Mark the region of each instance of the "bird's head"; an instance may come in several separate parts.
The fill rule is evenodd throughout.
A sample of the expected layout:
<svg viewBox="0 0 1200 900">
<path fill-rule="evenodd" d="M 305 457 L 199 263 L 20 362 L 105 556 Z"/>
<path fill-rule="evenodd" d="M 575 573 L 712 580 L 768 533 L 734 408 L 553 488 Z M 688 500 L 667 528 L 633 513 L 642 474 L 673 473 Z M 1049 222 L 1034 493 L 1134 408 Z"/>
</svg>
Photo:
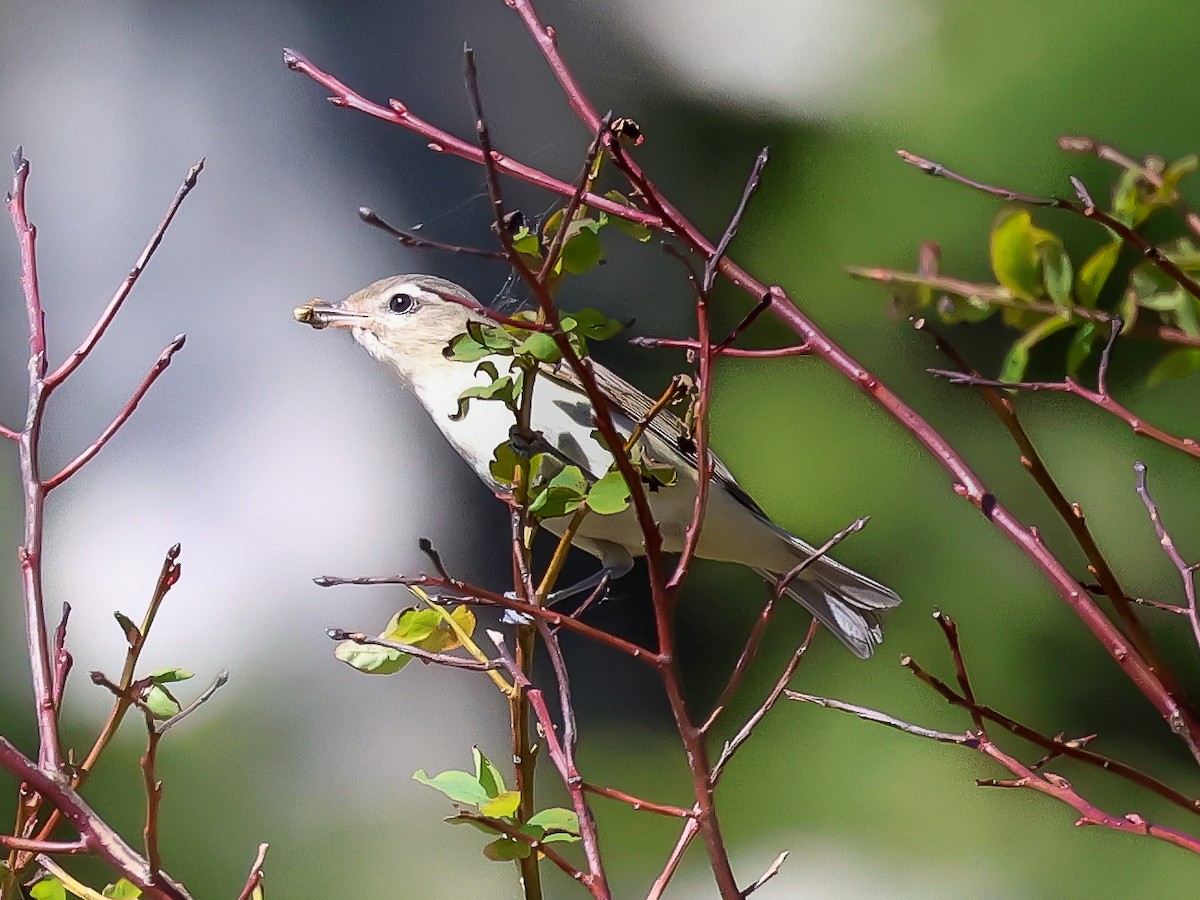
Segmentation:
<svg viewBox="0 0 1200 900">
<path fill-rule="evenodd" d="M 295 320 L 317 329 L 331 327 L 348 329 L 355 340 L 377 359 L 394 367 L 401 376 L 410 381 L 418 371 L 443 360 L 442 351 L 453 337 L 464 332 L 469 321 L 489 321 L 479 310 L 481 305 L 467 290 L 452 282 L 435 276 L 411 274 L 382 279 L 336 303 L 314 300 L 294 310 Z"/>
</svg>

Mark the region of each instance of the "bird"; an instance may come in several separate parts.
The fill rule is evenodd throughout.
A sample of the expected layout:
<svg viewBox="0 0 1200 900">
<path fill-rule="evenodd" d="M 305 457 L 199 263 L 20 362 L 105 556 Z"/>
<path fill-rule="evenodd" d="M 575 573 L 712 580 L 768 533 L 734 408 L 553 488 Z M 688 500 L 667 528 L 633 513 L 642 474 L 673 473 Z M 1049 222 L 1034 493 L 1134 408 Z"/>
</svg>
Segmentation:
<svg viewBox="0 0 1200 900">
<path fill-rule="evenodd" d="M 317 329 L 344 328 L 373 358 L 384 364 L 419 401 L 456 452 L 498 496 L 512 491 L 491 472 L 494 450 L 509 441 L 515 420 L 513 412 L 501 402 L 471 402 L 461 413 L 459 399 L 465 390 L 484 384 L 479 365 L 448 358 L 447 346 L 473 323 L 493 325 L 495 320 L 466 288 L 433 275 L 409 274 L 380 279 L 335 304 L 316 299 L 294 310 L 294 319 Z M 814 553 L 813 546 L 774 523 L 713 453 L 706 514 L 695 552 L 701 558 L 741 564 L 773 583 Z M 882 614 L 902 601 L 892 589 L 826 556 L 819 557 L 786 585 L 786 593 L 807 609 L 859 658 L 868 659 L 883 639 Z M 544 448 L 564 462 L 574 463 L 591 482 L 609 473 L 615 459 L 595 431 L 593 408 L 576 373 L 562 362 L 542 363 L 533 383 L 529 423 Z M 682 552 L 693 515 L 699 476 L 696 448 L 683 421 L 664 409 L 645 425 L 637 443 L 645 457 L 668 464 L 677 475 L 670 486 L 650 485 L 647 495 L 666 553 Z M 598 587 L 603 578 L 615 579 L 631 571 L 635 557 L 645 555 L 644 536 L 632 508 L 611 515 L 586 514 L 571 542 L 598 559 L 601 567 L 595 576 L 577 584 L 570 592 Z M 595 383 L 606 400 L 617 431 L 627 439 L 656 404 L 648 396 L 599 363 L 589 360 Z M 542 519 L 541 526 L 561 537 L 571 516 Z M 507 372 L 513 356 L 487 357 L 497 373 Z"/>
</svg>

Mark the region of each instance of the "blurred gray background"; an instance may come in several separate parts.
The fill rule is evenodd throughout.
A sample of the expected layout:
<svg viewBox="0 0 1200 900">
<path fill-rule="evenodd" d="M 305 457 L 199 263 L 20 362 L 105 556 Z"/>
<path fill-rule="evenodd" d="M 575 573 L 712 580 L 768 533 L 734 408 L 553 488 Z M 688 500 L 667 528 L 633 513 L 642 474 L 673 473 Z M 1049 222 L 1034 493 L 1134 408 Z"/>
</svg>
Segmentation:
<svg viewBox="0 0 1200 900">
<path fill-rule="evenodd" d="M 444 240 L 487 246 L 489 211 L 480 169 L 427 151 L 417 136 L 325 103 L 322 89 L 281 65 L 289 45 L 373 99 L 401 98 L 419 115 L 469 138 L 460 59 L 464 39 L 477 49 L 487 110 L 500 149 L 570 180 L 588 142 L 516 16 L 499 1 L 42 4 L 8 0 L 0 7 L 0 148 L 25 145 L 53 365 L 76 345 L 134 260 L 191 163 L 205 155 L 208 166 L 124 311 L 96 353 L 50 404 L 47 469 L 70 459 L 108 422 L 171 336 L 186 331 L 189 343 L 117 439 L 50 501 L 46 594 L 52 611 L 69 599 L 76 666 L 66 709 L 71 740 L 86 747 L 108 704 L 85 672 L 119 670 L 123 644 L 112 610 L 140 618 L 166 547 L 180 540 L 184 575 L 155 627 L 144 668 L 177 665 L 198 672 L 197 685 L 228 666 L 232 682 L 163 747 L 165 859 L 199 897 L 234 896 L 260 840 L 272 842 L 268 883 L 273 897 L 511 896 L 513 869 L 483 860 L 479 833 L 440 824 L 450 804 L 409 779 L 413 769 L 468 768 L 472 742 L 498 761 L 506 758 L 505 708 L 487 684 L 468 674 L 412 667 L 396 678 L 367 679 L 332 660 L 326 625 L 378 630 L 406 597 L 391 588 L 318 590 L 312 576 L 421 570 L 416 538 L 430 536 L 459 574 L 501 585 L 506 577 L 505 516 L 393 380 L 347 340 L 295 327 L 289 311 L 312 295 L 336 298 L 395 271 L 430 271 L 457 279 L 488 300 L 505 287 L 499 266 L 405 251 L 356 220 L 358 205 Z M 774 155 L 733 255 L 767 281 L 784 283 L 822 325 L 951 435 L 1000 496 L 1083 568 L 983 405 L 923 374 L 939 361 L 923 338 L 884 316 L 885 293 L 845 278 L 846 264 L 913 266 L 920 239 L 942 241 L 946 272 L 986 279 L 986 229 L 998 206 L 896 162 L 900 146 L 1025 190 L 1062 193 L 1075 173 L 1103 195 L 1111 172 L 1055 150 L 1058 133 L 1095 133 L 1133 152 L 1177 156 L 1194 149 L 1196 12 L 1189 2 L 982 5 L 966 0 L 861 0 L 819 3 L 542 0 L 538 6 L 597 105 L 638 119 L 649 137 L 639 153 L 666 192 L 712 235 L 720 232 L 760 145 Z M 821 639 L 797 684 L 952 730 L 968 726 L 895 664 L 901 652 L 948 671 L 931 611 L 938 606 L 958 617 L 982 698 L 1049 733 L 1102 733 L 1103 751 L 1133 759 L 1187 788 L 1196 781 L 1166 730 L 1026 562 L 950 490 L 946 478 L 893 423 L 816 360 L 722 362 L 712 423 L 717 449 L 775 519 L 817 543 L 863 513 L 874 521 L 838 553 L 906 596 L 877 658 L 863 664 Z M 783 848 L 794 854 L 764 897 L 1180 895 L 1192 861 L 1165 846 L 1071 826 L 1071 812 L 1032 795 L 975 789 L 973 778 L 1002 776 L 982 760 L 812 708 L 781 705 L 730 769 L 720 797 L 738 871 L 748 882 Z M 1198 556 L 1193 469 L 1067 398 L 1022 399 L 1027 424 L 1132 591 L 1173 600 L 1179 592 L 1132 490 L 1131 461 L 1144 458 L 1180 546 Z M 583 722 L 582 766 L 591 778 L 680 804 L 689 796 L 680 753 L 653 679 L 608 653 L 569 643 Z M 633 334 L 685 334 L 691 298 L 677 267 L 656 249 L 611 236 L 608 266 L 570 286 L 561 302 L 636 318 Z M 691 687 L 699 705 L 713 700 L 764 596 L 752 574 L 700 563 L 679 629 Z M 675 839 L 675 823 L 598 803 L 603 839 L 620 897 L 642 893 Z M 0 731 L 31 749 L 34 740 L 15 563 L 0 579 Z M 23 417 L 25 325 L 14 240 L 0 239 L 0 422 Z M 88 796 L 134 839 L 140 829 L 139 728 L 132 722 L 95 777 Z M 1145 354 L 1119 357 L 1113 385 L 1131 405 L 1166 427 L 1195 434 L 1195 383 L 1142 389 Z M 806 619 L 785 609 L 727 725 L 731 731 L 773 681 Z M 613 342 L 597 354 L 656 392 L 681 360 Z M 634 574 L 595 615 L 598 624 L 644 637 L 649 613 Z M 1171 823 L 1182 815 L 1113 784 L 1069 772 L 1100 804 Z M 0 547 L 19 543 L 15 453 L 0 451 Z M 1192 686 L 1196 655 L 1174 621 L 1151 622 Z M 995 367 L 1004 336 L 990 326 L 957 337 L 983 368 Z M 710 896 L 706 863 L 696 847 L 672 896 Z M 538 216 L 554 198 L 513 184 L 509 200 Z M 731 290 L 719 295 L 722 324 L 738 321 L 746 301 Z M 1086 248 L 1097 233 L 1057 218 L 1049 223 Z M 749 339 L 762 346 L 788 338 L 766 322 Z M 580 893 L 549 872 L 550 897 Z"/>
</svg>

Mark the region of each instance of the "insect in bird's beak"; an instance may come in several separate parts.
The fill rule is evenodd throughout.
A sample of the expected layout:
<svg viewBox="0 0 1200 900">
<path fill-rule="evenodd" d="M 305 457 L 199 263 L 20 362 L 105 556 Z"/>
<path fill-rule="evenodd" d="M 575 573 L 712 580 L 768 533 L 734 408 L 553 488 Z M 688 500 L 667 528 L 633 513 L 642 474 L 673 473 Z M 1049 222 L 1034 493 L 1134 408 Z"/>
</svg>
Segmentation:
<svg viewBox="0 0 1200 900">
<path fill-rule="evenodd" d="M 351 327 L 367 317 L 365 314 L 346 310 L 339 305 L 329 303 L 318 298 L 314 298 L 305 304 L 294 309 L 293 316 L 297 322 L 309 325 L 315 329 L 322 329 L 330 326 Z"/>
</svg>

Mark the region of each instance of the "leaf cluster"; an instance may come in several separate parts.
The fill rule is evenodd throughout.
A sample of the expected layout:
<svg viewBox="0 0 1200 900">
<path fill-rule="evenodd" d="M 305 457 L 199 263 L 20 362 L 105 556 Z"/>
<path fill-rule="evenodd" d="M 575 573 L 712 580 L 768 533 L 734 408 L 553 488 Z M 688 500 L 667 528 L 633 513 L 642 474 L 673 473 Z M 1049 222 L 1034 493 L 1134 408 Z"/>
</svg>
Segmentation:
<svg viewBox="0 0 1200 900">
<path fill-rule="evenodd" d="M 1036 223 L 1029 208 L 1013 205 L 1000 211 L 989 232 L 989 261 L 995 282 L 975 283 L 947 278 L 927 271 L 892 273 L 885 280 L 898 286 L 894 299 L 903 313 L 925 315 L 931 311 L 948 324 L 979 322 L 999 314 L 1005 323 L 1020 332 L 1005 355 L 998 378 L 1009 383 L 1023 381 L 1034 349 L 1053 334 L 1070 333 L 1063 362 L 1066 375 L 1074 378 L 1108 333 L 1107 321 L 1118 315 L 1127 334 L 1137 329 L 1139 323 L 1175 329 L 1188 338 L 1200 338 L 1200 301 L 1148 259 L 1139 257 L 1114 230 L 1105 228 L 1107 239 L 1081 259 L 1072 259 L 1061 235 Z M 1153 157 L 1123 169 L 1112 191 L 1109 216 L 1135 231 L 1144 227 L 1160 212 L 1180 205 L 1180 182 L 1200 165 L 1196 154 L 1169 163 Z M 1168 378 L 1185 378 L 1200 369 L 1200 348 L 1185 345 L 1171 348 L 1150 371 L 1146 380 L 1151 387 Z M 1200 250 L 1195 233 L 1189 231 L 1157 245 L 1160 252 L 1190 277 L 1200 276 Z M 855 270 L 855 274 L 876 277 L 868 270 Z"/>
<path fill-rule="evenodd" d="M 478 748 L 473 747 L 474 772 L 448 770 L 432 777 L 422 769 L 413 774 L 414 780 L 438 790 L 461 809 L 459 813 L 446 819 L 451 824 L 469 824 L 496 838 L 483 848 L 484 856 L 490 860 L 505 862 L 528 857 L 534 852 L 533 844 L 574 843 L 580 840 L 579 819 L 573 811 L 559 807 L 547 808 L 536 813 L 523 823 L 517 818 L 521 800 L 519 791 L 507 789 L 501 772 Z M 525 840 L 506 833 L 505 825 L 508 830 L 524 836 Z"/>
</svg>

